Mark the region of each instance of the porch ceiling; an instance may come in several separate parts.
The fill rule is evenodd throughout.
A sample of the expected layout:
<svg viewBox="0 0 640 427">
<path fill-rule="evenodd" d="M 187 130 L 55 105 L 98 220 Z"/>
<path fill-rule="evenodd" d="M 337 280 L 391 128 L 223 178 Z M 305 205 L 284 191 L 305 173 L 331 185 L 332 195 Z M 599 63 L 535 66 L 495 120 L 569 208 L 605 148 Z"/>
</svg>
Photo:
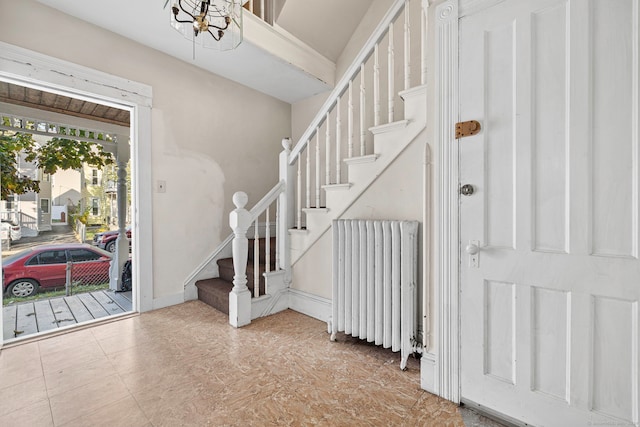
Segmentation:
<svg viewBox="0 0 640 427">
<path fill-rule="evenodd" d="M 2 102 L 73 116 L 126 127 L 130 127 L 130 116 L 129 111 L 90 102 L 57 94 L 22 86 L 7 82 L 0 81 L 0 102 Z"/>
</svg>

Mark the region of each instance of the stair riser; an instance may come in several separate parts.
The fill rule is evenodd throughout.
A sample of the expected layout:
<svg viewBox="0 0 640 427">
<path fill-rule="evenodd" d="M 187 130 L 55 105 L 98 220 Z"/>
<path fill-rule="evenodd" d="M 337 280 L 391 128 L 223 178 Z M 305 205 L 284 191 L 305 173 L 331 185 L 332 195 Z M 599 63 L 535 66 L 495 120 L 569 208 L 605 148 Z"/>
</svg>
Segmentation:
<svg viewBox="0 0 640 427">
<path fill-rule="evenodd" d="M 220 278 L 233 284 L 233 280 L 235 273 L 232 266 L 225 265 L 224 263 L 220 263 L 221 259 L 218 264 L 219 268 Z M 247 278 L 247 286 L 253 295 L 255 279 L 252 267 L 248 267 L 246 272 Z M 260 268 L 259 273 L 259 283 L 260 295 L 264 295 L 265 291 L 265 279 L 263 275 L 264 271 L 264 268 Z"/>
<path fill-rule="evenodd" d="M 419 87 L 401 93 L 404 99 L 406 121 L 400 121 L 389 125 L 385 125 L 372 129 L 374 136 L 374 153 L 379 155 L 375 162 L 370 163 L 349 165 L 349 175 L 348 182 L 353 185 L 346 191 L 326 191 L 326 206 L 330 211 L 325 214 L 314 214 L 312 219 L 308 214 L 307 233 L 290 233 L 291 253 L 291 261 L 293 266 L 324 233 L 331 225 L 332 220 L 340 217 L 364 192 L 409 145 L 424 132 L 426 121 L 426 87 Z"/>
<path fill-rule="evenodd" d="M 261 263 L 266 263 L 266 239 L 262 238 L 259 241 L 259 259 Z M 275 236 L 270 238 L 270 260 L 273 264 L 276 254 L 276 240 Z M 248 244 L 248 259 L 251 263 L 254 259 L 254 239 L 249 239 Z"/>
<path fill-rule="evenodd" d="M 228 293 L 217 293 L 208 291 L 198 288 L 198 299 L 202 301 L 216 309 L 228 315 L 229 313 L 229 297 Z"/>
</svg>

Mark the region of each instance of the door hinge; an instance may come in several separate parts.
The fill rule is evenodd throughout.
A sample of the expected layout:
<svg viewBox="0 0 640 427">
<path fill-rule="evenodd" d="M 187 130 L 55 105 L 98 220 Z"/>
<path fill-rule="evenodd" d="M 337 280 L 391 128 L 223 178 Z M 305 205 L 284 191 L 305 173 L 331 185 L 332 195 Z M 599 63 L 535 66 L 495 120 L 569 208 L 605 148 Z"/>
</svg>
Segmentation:
<svg viewBox="0 0 640 427">
<path fill-rule="evenodd" d="M 480 132 L 481 126 L 479 122 L 475 120 L 460 122 L 456 123 L 455 130 L 455 138 L 458 139 L 460 138 L 474 135 Z"/>
</svg>

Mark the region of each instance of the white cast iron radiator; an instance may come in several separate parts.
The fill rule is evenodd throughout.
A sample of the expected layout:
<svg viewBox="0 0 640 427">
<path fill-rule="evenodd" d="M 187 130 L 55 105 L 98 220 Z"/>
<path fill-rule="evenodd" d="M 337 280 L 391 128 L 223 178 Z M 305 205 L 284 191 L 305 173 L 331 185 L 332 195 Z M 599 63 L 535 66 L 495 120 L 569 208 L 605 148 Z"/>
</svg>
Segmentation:
<svg viewBox="0 0 640 427">
<path fill-rule="evenodd" d="M 333 286 L 331 332 L 331 341 L 335 340 L 336 332 L 344 332 L 392 350 L 401 352 L 401 369 L 405 370 L 408 357 L 413 351 L 413 341 L 415 337 L 416 311 L 417 243 L 418 221 L 333 220 Z"/>
</svg>

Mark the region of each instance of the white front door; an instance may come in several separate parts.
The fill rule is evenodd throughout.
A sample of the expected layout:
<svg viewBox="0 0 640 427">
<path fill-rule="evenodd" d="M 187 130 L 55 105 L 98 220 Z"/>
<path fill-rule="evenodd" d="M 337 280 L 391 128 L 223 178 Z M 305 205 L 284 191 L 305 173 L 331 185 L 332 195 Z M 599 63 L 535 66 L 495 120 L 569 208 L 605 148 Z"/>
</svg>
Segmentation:
<svg viewBox="0 0 640 427">
<path fill-rule="evenodd" d="M 461 393 L 463 400 L 474 402 L 535 426 L 638 425 L 640 360 L 638 356 L 639 329 L 638 302 L 640 296 L 639 225 L 640 192 L 638 143 L 640 106 L 639 57 L 639 0 L 508 0 L 459 20 L 460 121 L 477 120 L 483 125 L 480 134 L 460 139 L 460 183 L 473 185 L 473 195 L 460 195 Z"/>
</svg>

